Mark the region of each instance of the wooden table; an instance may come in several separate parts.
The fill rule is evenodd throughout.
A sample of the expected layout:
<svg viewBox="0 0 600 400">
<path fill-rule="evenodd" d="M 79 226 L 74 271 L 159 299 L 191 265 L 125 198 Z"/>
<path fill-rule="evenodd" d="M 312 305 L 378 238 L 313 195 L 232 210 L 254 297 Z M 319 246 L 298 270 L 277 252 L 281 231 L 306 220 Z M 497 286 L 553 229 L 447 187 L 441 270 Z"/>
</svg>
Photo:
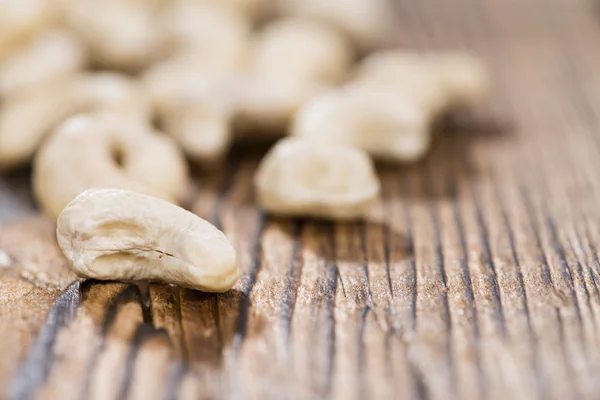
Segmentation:
<svg viewBox="0 0 600 400">
<path fill-rule="evenodd" d="M 599 287 L 600 206 L 600 17 L 594 3 L 581 0 L 408 0 L 399 5 L 403 45 L 419 49 L 466 48 L 480 53 L 494 70 L 497 84 L 491 102 L 472 114 L 455 116 L 438 135 L 430 158 L 417 166 L 400 169 L 382 167 L 383 197 L 366 223 L 338 224 L 272 219 L 260 213 L 253 204 L 250 180 L 260 156 L 234 152 L 227 169 L 211 177 L 197 177 L 197 194 L 190 208 L 224 229 L 240 253 L 242 279 L 231 292 L 217 296 L 155 284 L 145 287 L 118 283 L 74 282 L 54 242 L 52 222 L 32 214 L 25 176 L 12 177 L 0 182 L 0 218 L 14 220 L 0 227 L 0 248 L 13 260 L 0 273 L 0 389 L 16 398 L 81 399 L 243 398 L 256 399 L 318 398 L 595 399 L 600 397 Z"/>
</svg>

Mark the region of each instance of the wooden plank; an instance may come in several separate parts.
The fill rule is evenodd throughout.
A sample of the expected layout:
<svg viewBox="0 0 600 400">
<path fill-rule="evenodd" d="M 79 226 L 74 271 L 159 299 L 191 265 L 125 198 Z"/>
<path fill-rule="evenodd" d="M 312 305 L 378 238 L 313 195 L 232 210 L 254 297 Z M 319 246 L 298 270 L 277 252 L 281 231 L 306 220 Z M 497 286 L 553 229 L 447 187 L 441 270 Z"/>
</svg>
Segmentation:
<svg viewBox="0 0 600 400">
<path fill-rule="evenodd" d="M 262 398 L 437 398 L 594 399 L 600 389 L 596 377 L 600 371 L 600 260 L 600 180 L 600 79 L 597 72 L 600 61 L 600 24 L 586 3 L 562 0 L 460 0 L 398 2 L 402 45 L 418 49 L 467 48 L 479 53 L 490 64 L 496 78 L 495 98 L 475 111 L 452 116 L 438 134 L 430 156 L 421 164 L 405 168 L 379 167 L 383 188 L 381 199 L 366 223 L 337 224 L 271 218 L 258 211 L 252 201 L 251 178 L 261 155 L 236 149 L 225 169 L 209 176 L 197 176 L 191 209 L 225 231 L 240 253 L 242 278 L 232 291 L 219 296 L 154 284 L 145 287 L 116 283 L 76 282 L 54 242 L 53 223 L 33 213 L 26 172 L 0 181 L 0 221 L 14 220 L 0 227 L 0 250 L 11 258 L 0 274 L 0 392 L 18 398 Z"/>
</svg>

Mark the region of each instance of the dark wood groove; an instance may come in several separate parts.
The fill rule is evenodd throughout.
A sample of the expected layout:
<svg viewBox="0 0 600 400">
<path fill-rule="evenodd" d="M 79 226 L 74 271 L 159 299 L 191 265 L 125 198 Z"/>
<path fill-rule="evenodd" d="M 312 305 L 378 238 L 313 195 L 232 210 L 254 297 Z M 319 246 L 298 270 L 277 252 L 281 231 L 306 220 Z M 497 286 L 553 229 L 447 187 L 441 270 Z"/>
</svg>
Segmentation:
<svg viewBox="0 0 600 400">
<path fill-rule="evenodd" d="M 169 377 L 168 377 L 164 396 L 163 397 L 164 400 L 176 400 L 180 398 L 181 381 L 189 369 L 189 365 L 185 362 L 180 359 L 174 362 L 170 369 Z"/>
<path fill-rule="evenodd" d="M 179 398 L 181 382 L 189 369 L 189 354 L 187 349 L 186 334 L 185 327 L 183 321 L 182 305 L 183 301 L 183 291 L 186 289 L 179 288 L 178 293 L 178 305 L 177 309 L 178 313 L 177 317 L 180 325 L 181 334 L 180 338 L 181 358 L 176 358 L 170 369 L 169 378 L 168 376 L 164 397 L 165 400 L 175 400 Z"/>
<path fill-rule="evenodd" d="M 179 394 L 181 382 L 185 376 L 189 371 L 189 355 L 187 350 L 187 346 L 185 330 L 182 313 L 183 295 L 184 289 L 179 289 L 179 296 L 178 315 L 181 331 L 180 347 L 182 351 L 181 360 L 175 360 L 170 373 L 167 383 L 164 398 L 167 400 L 179 398 Z M 234 184 L 236 175 L 241 166 L 241 160 L 237 157 L 229 157 L 227 164 L 226 171 L 222 179 L 218 192 L 217 199 L 214 206 L 210 222 L 218 229 L 222 231 L 223 227 L 221 214 L 223 205 Z M 215 295 L 216 309 L 214 314 L 216 321 L 216 326 L 218 331 L 222 350 L 222 335 L 220 332 L 218 301 L 219 295 Z"/>
<path fill-rule="evenodd" d="M 520 185 L 519 190 L 528 218 L 529 223 L 535 243 L 535 245 L 539 253 L 539 260 L 543 267 L 541 270 L 541 276 L 545 286 L 554 290 L 556 290 L 553 281 L 550 270 L 548 259 L 544 250 L 539 232 L 538 224 L 535 220 L 535 211 L 528 194 L 524 186 Z"/>
<path fill-rule="evenodd" d="M 13 400 L 24 400 L 33 398 L 37 390 L 44 385 L 56 360 L 53 349 L 58 335 L 62 328 L 66 327 L 73 319 L 82 299 L 89 288 L 90 282 L 86 281 L 81 282 L 77 281 L 67 288 L 63 294 L 57 299 L 49 313 L 45 323 L 9 388 L 7 398 Z"/>
<path fill-rule="evenodd" d="M 250 305 L 250 294 L 256 282 L 257 276 L 262 264 L 262 240 L 266 225 L 266 216 L 262 211 L 257 214 L 257 228 L 253 239 L 251 263 L 247 283 L 242 287 L 241 296 L 241 300 L 238 312 L 238 316 L 235 323 L 234 344 L 234 352 L 238 355 L 246 335 L 248 321 L 248 317 Z"/>
<path fill-rule="evenodd" d="M 292 239 L 292 252 L 290 262 L 290 269 L 286 279 L 286 286 L 283 295 L 281 306 L 281 322 L 283 326 L 283 330 L 287 347 L 289 349 L 291 338 L 291 328 L 299 286 L 300 286 L 303 267 L 302 263 L 298 260 L 301 248 L 300 239 L 305 222 L 297 220 L 294 225 L 294 229 Z"/>
<path fill-rule="evenodd" d="M 529 345 L 532 352 L 533 364 L 533 371 L 538 399 L 542 400 L 548 398 L 548 394 L 545 387 L 542 383 L 540 373 L 541 373 L 538 340 L 532 321 L 529 302 L 523 274 L 523 270 L 515 242 L 515 236 L 512 225 L 508 216 L 505 205 L 499 193 L 498 188 L 494 186 L 495 199 L 499 207 L 504 227 L 507 233 L 512 259 L 516 267 L 517 276 L 517 280 L 519 287 L 519 292 L 529 336 Z"/>
<path fill-rule="evenodd" d="M 588 240 L 587 241 L 589 245 L 593 262 L 596 267 L 594 272 L 594 267 L 590 266 L 589 270 L 592 281 L 594 285 L 594 291 L 597 297 L 597 299 L 600 303 L 600 290 L 598 284 L 598 280 L 596 277 L 597 274 L 600 274 L 600 261 L 596 247 L 593 242 L 593 241 L 590 237 L 589 227 L 586 226 L 585 231 L 586 236 Z"/>
<path fill-rule="evenodd" d="M 368 241 L 366 224 L 363 220 L 360 224 L 360 236 L 361 248 L 363 255 L 363 264 L 360 268 L 362 274 L 364 278 L 366 295 L 367 294 L 366 303 L 362 308 L 359 314 L 357 330 L 358 330 L 357 339 L 357 346 L 358 350 L 357 355 L 357 380 L 358 384 L 359 398 L 367 398 L 367 395 L 365 381 L 365 356 L 366 352 L 364 338 L 366 327 L 368 312 L 375 312 L 368 267 L 369 261 L 368 257 L 367 242 Z"/>
<path fill-rule="evenodd" d="M 138 325 L 132 340 L 129 346 L 128 353 L 125 361 L 124 370 L 119 387 L 117 398 L 120 399 L 127 399 L 131 389 L 135 364 L 138 354 L 145 341 L 157 336 L 164 336 L 168 339 L 168 332 L 162 328 L 157 329 L 150 325 L 144 323 Z"/>
<path fill-rule="evenodd" d="M 417 276 L 415 254 L 414 236 L 413 234 L 411 210 L 411 203 L 408 194 L 404 200 L 404 205 L 403 210 L 406 223 L 406 233 L 407 249 L 409 256 L 409 268 L 410 272 L 409 276 L 411 297 L 410 301 L 411 319 L 409 327 L 412 333 L 416 332 L 417 316 L 416 302 L 418 293 Z M 406 181 L 401 184 L 403 193 L 409 193 L 409 186 Z"/>
<path fill-rule="evenodd" d="M 477 309 L 468 261 L 468 253 L 462 214 L 457 199 L 452 199 L 452 212 L 461 251 L 461 257 L 459 262 L 466 300 L 469 311 L 469 320 L 472 326 L 472 335 L 475 361 L 478 378 L 477 379 L 481 398 L 487 397 L 486 389 L 486 379 L 482 364 L 481 349 L 481 340 Z M 448 180 L 452 186 L 451 192 L 457 193 L 457 183 L 455 179 Z"/>
<path fill-rule="evenodd" d="M 555 224 L 553 220 L 548 213 L 544 206 L 542 209 L 545 216 L 547 228 L 550 234 L 553 249 L 557 254 L 559 258 L 560 268 L 562 277 L 569 287 L 578 325 L 578 333 L 583 351 L 587 361 L 587 357 L 585 354 L 585 333 L 581 311 L 575 288 L 575 285 L 571 268 L 566 258 L 564 248 L 558 237 Z M 585 294 L 589 299 L 589 293 L 585 287 Z"/>
<path fill-rule="evenodd" d="M 357 328 L 358 332 L 357 337 L 357 348 L 358 348 L 356 361 L 357 365 L 357 376 L 358 398 L 363 399 L 367 399 L 367 393 L 365 385 L 365 352 L 366 354 L 364 339 L 367 317 L 369 312 L 374 310 L 367 304 L 363 306 L 359 313 Z"/>
<path fill-rule="evenodd" d="M 594 311 L 592 305 L 592 296 L 586 280 L 584 274 L 584 266 L 577 255 L 576 249 L 574 248 L 573 244 L 569 242 L 569 246 L 575 257 L 576 261 L 576 270 L 578 277 L 582 282 L 585 293 L 586 302 L 586 306 L 589 312 L 592 324 L 594 331 L 598 330 L 595 316 Z M 573 230 L 577 244 L 583 253 L 584 258 L 583 263 L 587 265 L 587 263 L 589 260 L 589 256 L 584 246 L 579 233 L 575 226 L 573 226 Z M 591 268 L 585 268 L 587 269 L 591 271 Z M 592 279 L 593 284 L 595 284 Z"/>
<path fill-rule="evenodd" d="M 415 400 L 427 400 L 431 398 L 430 391 L 425 380 L 425 373 L 418 364 L 413 358 L 412 355 L 408 357 L 411 376 L 413 382 L 412 395 Z"/>
<path fill-rule="evenodd" d="M 324 306 L 324 320 L 326 339 L 326 352 L 327 356 L 325 388 L 324 393 L 327 398 L 331 397 L 333 385 L 333 377 L 335 365 L 336 349 L 336 335 L 335 330 L 336 326 L 335 311 L 335 300 L 337 289 L 337 283 L 340 277 L 335 255 L 335 241 L 334 228 L 333 224 L 327 224 L 330 225 L 329 234 L 331 250 L 333 254 L 328 267 L 325 285 Z"/>
<path fill-rule="evenodd" d="M 564 364 L 569 375 L 571 382 L 574 382 L 574 373 L 573 366 L 569 358 L 569 354 L 566 347 L 566 339 L 564 322 L 559 308 L 555 306 L 555 313 L 558 324 L 559 339 L 561 344 L 561 354 L 564 360 Z M 573 396 L 572 399 L 581 399 L 581 394 L 576 392 L 578 385 L 574 384 L 572 389 L 573 390 L 571 394 Z"/>
<path fill-rule="evenodd" d="M 428 204 L 429 217 L 433 228 L 436 265 L 438 270 L 440 283 L 442 284 L 442 290 L 438 292 L 442 300 L 443 308 L 443 319 L 445 327 L 445 338 L 446 344 L 445 357 L 447 370 L 450 378 L 453 398 L 457 396 L 456 373 L 454 362 L 452 336 L 452 323 L 448 295 L 449 290 L 447 280 L 448 282 L 444 259 L 442 237 L 437 206 L 430 175 L 424 171 L 425 192 L 429 199 Z"/>
<path fill-rule="evenodd" d="M 130 284 L 114 297 L 112 298 L 107 307 L 105 316 L 101 325 L 99 333 L 100 341 L 94 349 L 86 366 L 82 388 L 78 399 L 85 400 L 90 398 L 90 390 L 98 359 L 106 347 L 106 340 L 108 333 L 114 324 L 119 310 L 123 306 L 133 302 L 137 302 L 143 310 L 144 309 L 142 296 L 139 287 L 134 284 Z"/>
<path fill-rule="evenodd" d="M 487 224 L 483 215 L 480 199 L 476 188 L 471 185 L 471 189 L 475 210 L 477 223 L 480 235 L 480 241 L 482 246 L 484 262 L 487 272 L 487 279 L 491 289 L 492 299 L 494 306 L 495 317 L 499 327 L 502 337 L 506 340 L 507 333 L 501 295 L 498 281 L 496 268 L 491 251 L 489 240 L 489 236 Z"/>
<path fill-rule="evenodd" d="M 211 218 L 211 222 L 218 230 L 223 230 L 222 218 L 221 217 L 223 205 L 227 196 L 231 190 L 235 181 L 236 174 L 241 166 L 241 160 L 237 157 L 230 157 L 227 168 L 220 186 Z"/>
</svg>

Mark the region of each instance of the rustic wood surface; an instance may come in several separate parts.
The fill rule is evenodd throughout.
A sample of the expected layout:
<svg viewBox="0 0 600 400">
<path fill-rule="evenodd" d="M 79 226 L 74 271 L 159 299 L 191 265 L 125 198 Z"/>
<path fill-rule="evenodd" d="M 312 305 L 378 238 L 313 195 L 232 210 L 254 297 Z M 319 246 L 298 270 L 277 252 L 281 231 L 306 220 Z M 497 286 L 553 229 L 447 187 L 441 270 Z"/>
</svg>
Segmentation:
<svg viewBox="0 0 600 400">
<path fill-rule="evenodd" d="M 402 44 L 417 49 L 467 48 L 486 58 L 497 79 L 493 99 L 476 112 L 453 116 L 441 129 L 430 157 L 421 164 L 406 169 L 379 168 L 384 190 L 381 200 L 366 223 L 340 224 L 274 219 L 261 214 L 253 205 L 250 179 L 261 155 L 234 152 L 227 169 L 215 176 L 198 178 L 192 209 L 225 230 L 240 253 L 242 279 L 229 294 L 212 295 L 155 284 L 145 287 L 118 283 L 74 282 L 53 240 L 53 223 L 33 213 L 25 173 L 0 181 L 0 220 L 9 221 L 0 227 L 0 383 L 0 398 L 101 399 L 247 398 L 252 399 L 318 398 L 593 399 L 600 398 L 600 341 L 597 321 L 600 317 L 600 206 L 600 16 L 593 2 L 574 0 L 425 0 L 398 3 Z"/>
</svg>

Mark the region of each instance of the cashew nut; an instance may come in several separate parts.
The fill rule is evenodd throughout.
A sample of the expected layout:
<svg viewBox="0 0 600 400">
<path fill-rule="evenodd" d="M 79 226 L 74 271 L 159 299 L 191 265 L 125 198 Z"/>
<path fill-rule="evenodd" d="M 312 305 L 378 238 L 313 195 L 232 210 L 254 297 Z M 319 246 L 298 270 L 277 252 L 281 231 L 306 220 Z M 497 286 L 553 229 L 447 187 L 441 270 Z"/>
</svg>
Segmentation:
<svg viewBox="0 0 600 400">
<path fill-rule="evenodd" d="M 64 254 L 71 262 L 73 271 L 82 277 L 104 280 L 152 280 L 210 292 L 224 292 L 232 288 L 239 276 L 236 252 L 223 233 L 206 221 L 183 209 L 167 202 L 128 190 L 106 189 L 90 189 L 77 196 L 59 216 L 57 226 L 57 240 Z"/>
<path fill-rule="evenodd" d="M 281 79 L 333 83 L 341 81 L 345 76 L 353 60 L 353 51 L 352 46 L 345 36 L 334 28 L 320 22 L 296 18 L 287 18 L 274 21 L 268 25 L 260 32 L 255 40 L 253 66 L 255 74 L 273 79 Z"/>
<path fill-rule="evenodd" d="M 4 0 L 0 2 L 0 57 L 11 51 L 39 29 L 50 19 L 51 11 L 51 5 L 49 0 Z"/>
<path fill-rule="evenodd" d="M 145 66 L 161 54 L 163 47 L 162 31 L 156 28 L 156 16 L 160 9 L 160 5 L 154 2 L 142 1 L 114 0 L 71 0 L 64 9 L 64 20 L 68 27 L 74 30 L 89 47 L 92 58 L 101 66 L 135 71 Z"/>
<path fill-rule="evenodd" d="M 233 138 L 240 139 L 246 137 L 281 137 L 287 124 L 298 109 L 317 94 L 324 90 L 324 84 L 284 79 L 270 80 L 269 77 L 256 76 L 234 66 L 217 71 L 210 67 L 204 69 L 193 62 L 185 63 L 184 59 L 176 59 L 151 68 L 142 78 L 155 109 L 163 125 L 163 129 L 178 140 L 190 158 L 202 165 L 209 166 L 216 160 L 221 160 L 226 153 Z"/>
<path fill-rule="evenodd" d="M 220 68 L 232 65 L 241 65 L 246 59 L 250 40 L 251 26 L 246 17 L 237 10 L 222 3 L 202 1 L 184 1 L 178 0 L 162 15 L 161 23 L 169 47 L 174 49 L 176 54 L 190 54 L 200 60 L 204 69 L 209 64 Z"/>
<path fill-rule="evenodd" d="M 330 91 L 309 102 L 297 115 L 291 130 L 293 135 L 318 143 L 339 143 L 360 148 L 375 158 L 390 161 L 410 162 L 421 158 L 430 146 L 430 116 L 417 104 L 412 99 L 393 89 L 364 85 L 356 83 Z"/>
<path fill-rule="evenodd" d="M 272 80 L 267 76 L 260 76 L 249 79 L 240 85 L 240 91 L 234 116 L 234 122 L 236 129 L 236 138 L 241 139 L 251 138 L 252 140 L 279 138 L 285 134 L 288 124 L 299 110 L 312 99 L 330 87 L 317 82 L 279 79 Z"/>
<path fill-rule="evenodd" d="M 229 115 L 226 110 L 208 101 L 182 99 L 174 102 L 164 110 L 162 120 L 165 131 L 170 133 L 191 160 L 204 167 L 211 167 L 220 164 L 229 149 L 232 139 Z"/>
<path fill-rule="evenodd" d="M 477 104 L 487 95 L 490 85 L 489 73 L 481 61 L 466 53 L 447 52 L 416 53 L 397 51 L 381 51 L 366 58 L 357 69 L 356 78 L 360 81 L 367 82 L 386 87 L 393 86 L 417 101 L 430 112 L 439 114 L 453 107 L 457 106 Z"/>
<path fill-rule="evenodd" d="M 395 22 L 392 17 L 395 13 L 391 6 L 391 2 L 387 0 L 281 0 L 277 2 L 278 10 L 286 15 L 293 15 L 316 19 L 332 25 L 344 31 L 361 49 L 366 50 L 383 45 L 391 35 L 392 28 Z"/>
<path fill-rule="evenodd" d="M 66 121 L 40 149 L 34 161 L 33 174 L 33 186 L 35 196 L 45 213 L 52 217 L 56 217 L 66 205 L 80 193 L 87 189 L 97 187 L 108 187 L 129 189 L 148 194 L 173 202 L 180 200 L 186 192 L 188 177 L 187 166 L 181 152 L 172 140 L 166 136 L 160 135 L 138 121 L 125 118 L 121 115 L 104 113 L 100 114 L 76 116 Z"/>
<path fill-rule="evenodd" d="M 87 73 L 58 78 L 7 97 L 0 111 L 0 170 L 17 167 L 29 161 L 47 134 L 68 117 L 81 112 L 106 109 L 118 111 L 124 114 L 135 116 L 141 120 L 149 118 L 149 109 L 145 92 L 133 81 L 123 75 L 111 73 Z"/>
<path fill-rule="evenodd" d="M 13 92 L 42 83 L 50 79 L 69 74 L 81 69 L 87 63 L 87 55 L 83 44 L 73 35 L 63 29 L 53 28 L 45 31 L 35 37 L 23 47 L 16 50 L 0 61 L 0 96 L 5 96 Z"/>
<path fill-rule="evenodd" d="M 277 215 L 342 219 L 353 219 L 363 217 L 379 194 L 380 186 L 373 164 L 367 154 L 357 148 L 313 142 L 295 138 L 286 138 L 279 141 L 269 152 L 262 161 L 254 178 L 254 182 L 258 203 L 269 212 Z"/>
</svg>

